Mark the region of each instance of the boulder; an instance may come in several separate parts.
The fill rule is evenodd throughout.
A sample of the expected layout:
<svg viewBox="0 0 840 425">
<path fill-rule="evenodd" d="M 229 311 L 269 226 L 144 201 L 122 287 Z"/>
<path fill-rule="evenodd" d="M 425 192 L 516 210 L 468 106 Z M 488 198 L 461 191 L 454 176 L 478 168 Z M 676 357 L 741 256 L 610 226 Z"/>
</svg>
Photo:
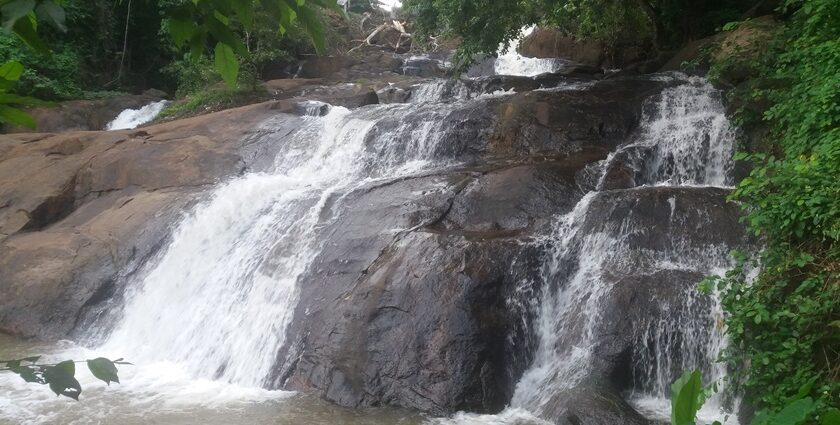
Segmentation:
<svg viewBox="0 0 840 425">
<path fill-rule="evenodd" d="M 389 405 L 409 408 L 440 415 L 457 411 L 498 412 L 508 403 L 517 377 L 528 364 L 522 350 L 525 330 L 518 327 L 518 313 L 507 306 L 520 281 L 534 279 L 541 248 L 522 243 L 519 238 L 554 214 L 565 212 L 579 195 L 572 187 L 574 161 L 500 169 L 483 174 L 468 169 L 362 188 L 345 198 L 341 217 L 322 235 L 331 241 L 319 255 L 306 280 L 289 334 L 292 343 L 277 355 L 282 368 L 278 370 L 274 385 L 318 394 L 335 403 L 353 407 Z M 506 201 L 488 195 L 506 192 L 511 202 L 522 202 L 521 212 L 506 229 L 487 220 L 506 221 L 507 209 L 496 212 L 497 217 L 467 216 L 465 209 L 490 210 Z"/>
<path fill-rule="evenodd" d="M 560 31 L 555 29 L 539 27 L 521 41 L 518 50 L 522 56 L 536 58 L 562 58 L 596 67 L 603 67 L 607 59 L 605 55 L 605 48 L 600 43 L 576 40 Z"/>
</svg>

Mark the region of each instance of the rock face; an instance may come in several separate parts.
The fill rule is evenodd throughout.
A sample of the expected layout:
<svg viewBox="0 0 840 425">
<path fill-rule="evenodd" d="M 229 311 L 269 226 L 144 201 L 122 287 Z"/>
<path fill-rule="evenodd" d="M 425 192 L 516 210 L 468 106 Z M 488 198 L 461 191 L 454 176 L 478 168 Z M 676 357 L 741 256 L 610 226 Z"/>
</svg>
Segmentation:
<svg viewBox="0 0 840 425">
<path fill-rule="evenodd" d="M 644 58 L 644 51 L 638 47 L 626 46 L 613 55 L 609 55 L 607 47 L 597 42 L 577 40 L 553 28 L 537 28 L 520 42 L 519 53 L 526 57 L 543 58 L 561 58 L 591 66 L 603 68 L 619 68 L 639 61 Z"/>
</svg>

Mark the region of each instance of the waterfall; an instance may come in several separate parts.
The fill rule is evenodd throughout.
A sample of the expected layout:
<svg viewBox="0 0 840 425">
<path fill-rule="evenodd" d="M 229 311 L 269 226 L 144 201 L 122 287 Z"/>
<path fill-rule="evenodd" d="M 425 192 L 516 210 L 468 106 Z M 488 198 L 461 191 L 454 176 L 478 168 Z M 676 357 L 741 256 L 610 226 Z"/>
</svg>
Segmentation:
<svg viewBox="0 0 840 425">
<path fill-rule="evenodd" d="M 628 218 L 615 225 L 590 223 L 590 206 L 604 193 L 595 191 L 584 196 L 573 211 L 559 218 L 550 237 L 550 252 L 542 273 L 546 283 L 535 326 L 540 340 L 532 364 L 518 383 L 511 405 L 540 414 L 548 407 L 553 397 L 582 383 L 592 368 L 598 328 L 605 313 L 605 298 L 613 289 L 610 275 L 653 273 L 659 270 L 682 270 L 704 275 L 720 273 L 730 265 L 726 246 L 694 246 L 679 233 L 679 223 L 671 223 L 670 250 L 646 252 L 633 244 L 633 237 L 646 231 Z M 726 186 L 730 184 L 735 133 L 726 119 L 718 92 L 702 79 L 691 78 L 667 90 L 647 105 L 641 128 L 635 140 L 620 148 L 600 166 L 603 171 L 624 152 L 645 148 L 649 153 L 635 157 L 642 177 L 636 192 L 654 186 Z M 683 304 L 662 307 L 674 311 L 664 317 L 677 319 L 648 323 L 635 339 L 633 356 L 635 360 L 634 382 L 630 397 L 648 415 L 668 418 L 670 385 L 683 370 L 700 368 L 709 382 L 719 381 L 726 372 L 715 360 L 725 343 L 721 309 L 715 297 L 707 297 L 688 287 L 682 296 Z M 720 417 L 721 395 L 715 395 L 708 403 L 704 414 Z M 669 198 L 673 222 L 676 199 Z"/>
<path fill-rule="evenodd" d="M 518 37 L 508 43 L 499 46 L 498 55 L 495 62 L 495 74 L 502 75 L 534 76 L 545 73 L 555 72 L 570 62 L 560 59 L 553 59 L 531 58 L 522 56 L 518 52 L 519 45 L 523 39 L 532 33 L 536 28 L 536 26 L 522 28 Z"/>
<path fill-rule="evenodd" d="M 116 130 L 133 129 L 139 126 L 150 122 L 156 118 L 160 113 L 170 102 L 165 100 L 150 103 L 138 109 L 127 109 L 123 111 L 113 120 L 106 125 L 105 130 Z"/>
<path fill-rule="evenodd" d="M 250 405 L 233 404 L 233 409 L 249 409 L 261 402 L 288 397 L 288 392 L 266 390 L 296 309 L 300 291 L 317 255 L 330 240 L 322 233 L 342 212 L 344 197 L 357 189 L 459 165 L 475 153 L 458 141 L 477 135 L 459 125 L 471 111 L 496 105 L 487 97 L 504 96 L 511 92 L 476 93 L 460 80 L 438 80 L 413 88 L 410 103 L 365 106 L 352 111 L 316 102 L 303 105 L 302 125 L 293 132 L 278 131 L 286 117 L 266 120 L 254 134 L 277 152 L 267 168 L 222 182 L 179 221 L 166 246 L 124 285 L 127 290 L 119 319 L 96 350 L 64 351 L 62 358 L 127 357 L 139 366 L 125 369 L 124 386 L 96 387 L 92 378 L 82 378 L 86 394 L 97 394 L 86 408 L 107 411 L 116 398 L 118 407 L 165 412 L 175 404 L 188 413 L 193 406 L 248 401 Z M 730 266 L 727 246 L 696 242 L 682 233 L 681 198 L 672 194 L 660 206 L 669 218 L 653 225 L 640 223 L 631 213 L 617 220 L 600 220 L 621 194 L 638 198 L 648 193 L 676 188 L 728 187 L 732 182 L 734 131 L 726 119 L 719 93 L 703 79 L 671 74 L 668 87 L 645 105 L 635 137 L 590 169 L 593 190 L 583 196 L 572 210 L 554 219 L 547 233 L 534 238 L 547 252 L 541 266 L 535 320 L 523 318 L 534 330 L 533 360 L 517 384 L 509 408 L 497 415 L 458 414 L 451 418 L 428 420 L 434 423 L 480 424 L 545 423 L 540 417 L 550 409 L 555 396 L 583 384 L 597 367 L 599 329 L 608 318 L 610 297 L 621 277 L 671 272 L 701 276 L 719 273 Z M 630 383 L 622 396 L 648 417 L 660 418 L 668 416 L 670 383 L 685 369 L 700 368 L 708 382 L 720 380 L 727 371 L 714 360 L 726 343 L 719 300 L 688 287 L 673 289 L 681 294 L 660 304 L 660 315 L 634 328 Z M 30 394 L 23 382 L 12 388 L 19 403 L 0 404 L 18 419 L 43 414 L 35 423 L 59 422 L 70 409 Z M 513 45 L 496 63 L 497 74 L 532 75 L 557 70 L 557 61 L 521 58 Z M 664 229 L 663 249 L 645 249 L 635 240 L 654 227 Z M 142 110 L 122 113 L 108 129 L 135 125 L 155 114 Z M 703 417 L 718 418 L 729 401 L 717 394 L 708 401 Z M 632 182 L 619 187 L 607 177 L 615 169 L 629 170 Z M 573 82 L 539 90 L 585 90 L 596 83 Z"/>
<path fill-rule="evenodd" d="M 142 363 L 166 360 L 183 366 L 191 377 L 218 380 L 244 386 L 264 386 L 286 336 L 286 329 L 296 308 L 300 281 L 325 241 L 318 231 L 340 212 L 340 197 L 371 181 L 389 180 L 450 163 L 436 151 L 446 132 L 445 118 L 455 107 L 421 100 L 416 103 L 376 105 L 351 111 L 335 106 L 322 116 L 324 104 L 309 104 L 303 126 L 290 136 L 273 134 L 271 119 L 257 132 L 281 148 L 270 171 L 249 174 L 225 183 L 181 222 L 168 246 L 131 287 L 136 289 L 126 295 L 123 317 L 102 347 L 103 351 L 132 353 L 132 359 Z M 411 120 L 392 119 L 409 114 L 416 118 Z"/>
</svg>

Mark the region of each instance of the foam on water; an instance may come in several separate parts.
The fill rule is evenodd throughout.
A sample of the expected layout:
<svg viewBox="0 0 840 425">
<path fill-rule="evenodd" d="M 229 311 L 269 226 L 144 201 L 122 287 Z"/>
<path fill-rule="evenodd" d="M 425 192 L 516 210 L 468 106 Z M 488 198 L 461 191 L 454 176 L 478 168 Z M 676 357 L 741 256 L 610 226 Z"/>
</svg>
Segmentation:
<svg viewBox="0 0 840 425">
<path fill-rule="evenodd" d="M 519 45 L 523 39 L 532 33 L 536 28 L 536 26 L 524 27 L 520 32 L 519 36 L 506 45 L 500 45 L 495 63 L 495 74 L 500 75 L 527 76 L 534 76 L 545 73 L 549 73 L 557 71 L 567 62 L 557 59 L 552 59 L 530 58 L 522 56 L 518 52 Z"/>
<path fill-rule="evenodd" d="M 170 102 L 166 100 L 161 100 L 146 105 L 138 109 L 127 109 L 123 111 L 113 120 L 106 125 L 106 130 L 115 130 L 132 129 L 149 122 L 155 119 L 160 113 Z"/>
</svg>

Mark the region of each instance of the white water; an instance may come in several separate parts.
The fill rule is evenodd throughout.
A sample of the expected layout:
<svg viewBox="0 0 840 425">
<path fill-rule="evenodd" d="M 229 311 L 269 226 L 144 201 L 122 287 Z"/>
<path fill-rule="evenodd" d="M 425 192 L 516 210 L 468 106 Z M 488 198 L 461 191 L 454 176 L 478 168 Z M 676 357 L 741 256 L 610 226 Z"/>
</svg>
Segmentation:
<svg viewBox="0 0 840 425">
<path fill-rule="evenodd" d="M 521 29 L 519 36 L 506 45 L 500 45 L 495 63 L 495 74 L 500 75 L 529 76 L 534 76 L 545 73 L 557 72 L 566 62 L 558 59 L 551 59 L 531 58 L 522 56 L 518 52 L 519 45 L 523 39 L 532 33 L 536 29 L 536 25 Z"/>
<path fill-rule="evenodd" d="M 628 219 L 614 227 L 596 227 L 599 231 L 587 234 L 580 233 L 591 203 L 600 194 L 592 191 L 580 201 L 573 211 L 557 220 L 551 240 L 552 252 L 543 272 L 546 284 L 536 325 L 539 343 L 533 363 L 518 383 L 511 405 L 516 408 L 523 408 L 538 414 L 549 408 L 553 396 L 581 384 L 590 374 L 598 338 L 596 332 L 604 314 L 605 298 L 614 289 L 606 273 L 619 276 L 636 275 L 669 269 L 697 272 L 704 275 L 722 272 L 730 265 L 727 246 L 694 246 L 678 232 L 679 222 L 672 223 L 671 249 L 664 251 L 643 251 L 632 244 L 632 236 L 645 231 Z M 701 79 L 692 78 L 676 87 L 667 89 L 658 100 L 648 105 L 637 140 L 618 150 L 632 149 L 641 146 L 652 148 L 652 156 L 636 165 L 643 169 L 646 180 L 641 183 L 652 185 L 728 186 L 732 167 L 731 154 L 734 147 L 734 132 L 727 122 L 717 91 Z M 669 386 L 683 370 L 698 368 L 703 370 L 707 381 L 719 381 L 726 371 L 714 362 L 725 343 L 724 329 L 720 326 L 722 314 L 713 296 L 711 308 L 702 303 L 709 300 L 698 294 L 695 288 L 686 288 L 683 305 L 664 306 L 681 314 L 664 314 L 665 318 L 679 318 L 650 324 L 637 337 L 635 357 L 638 363 L 631 399 L 639 409 L 654 417 L 667 418 L 669 414 Z M 721 395 L 708 400 L 703 414 L 707 418 L 724 418 Z M 670 198 L 672 221 L 676 199 Z M 616 155 L 611 155 L 605 162 L 613 161 Z"/>
<path fill-rule="evenodd" d="M 150 103 L 138 109 L 127 109 L 123 111 L 113 120 L 107 124 L 105 130 L 115 130 L 132 129 L 149 122 L 155 119 L 160 113 L 170 102 L 165 100 Z"/>
</svg>

